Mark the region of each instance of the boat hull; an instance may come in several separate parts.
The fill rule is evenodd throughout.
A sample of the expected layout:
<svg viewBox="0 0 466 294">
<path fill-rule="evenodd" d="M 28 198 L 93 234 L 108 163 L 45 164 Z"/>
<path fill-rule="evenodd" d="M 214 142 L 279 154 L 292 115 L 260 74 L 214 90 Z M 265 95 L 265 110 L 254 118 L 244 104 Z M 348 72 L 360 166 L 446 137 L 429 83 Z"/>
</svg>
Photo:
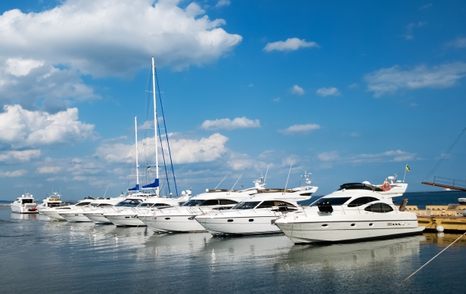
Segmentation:
<svg viewBox="0 0 466 294">
<path fill-rule="evenodd" d="M 103 213 L 85 213 L 83 214 L 93 222 L 96 224 L 112 224 L 112 223 L 109 219 L 105 217 Z"/>
<path fill-rule="evenodd" d="M 145 227 L 146 225 L 142 220 L 137 217 L 137 215 L 119 214 L 115 215 L 105 215 L 106 218 L 117 227 Z"/>
<path fill-rule="evenodd" d="M 363 221 L 315 222 L 300 222 L 288 223 L 277 219 L 276 224 L 295 244 L 305 243 L 326 242 L 340 242 L 357 241 L 397 237 L 422 233 L 425 227 L 419 227 L 416 220 L 405 220 Z"/>
<path fill-rule="evenodd" d="M 20 205 L 12 204 L 11 207 L 11 211 L 15 213 L 26 214 L 36 214 L 40 211 L 37 210 L 37 204 L 26 204 Z"/>
<path fill-rule="evenodd" d="M 223 217 L 210 217 L 206 216 L 196 217 L 196 219 L 206 230 L 215 235 L 220 235 L 224 234 L 229 235 L 246 235 L 269 234 L 281 233 L 280 229 L 272 223 L 279 217 L 277 216 L 264 216 L 252 215 L 250 216 L 245 216 L 237 217 L 229 216 Z"/>
<path fill-rule="evenodd" d="M 146 220 L 145 222 L 148 226 L 150 223 L 150 227 L 156 231 L 169 232 L 206 232 L 207 230 L 199 223 L 194 219 L 195 215 L 157 215 L 149 221 Z"/>
</svg>

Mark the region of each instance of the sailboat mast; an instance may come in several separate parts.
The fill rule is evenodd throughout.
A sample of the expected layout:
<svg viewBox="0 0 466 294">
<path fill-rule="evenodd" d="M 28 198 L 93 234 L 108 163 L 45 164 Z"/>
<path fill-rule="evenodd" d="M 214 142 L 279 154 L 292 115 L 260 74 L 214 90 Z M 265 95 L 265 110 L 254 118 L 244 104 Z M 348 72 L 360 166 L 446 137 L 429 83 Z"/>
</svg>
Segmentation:
<svg viewBox="0 0 466 294">
<path fill-rule="evenodd" d="M 135 150 L 136 168 L 136 184 L 139 190 L 139 170 L 138 153 L 138 144 L 137 127 L 137 117 L 136 115 L 134 119 L 135 127 Z"/>
<path fill-rule="evenodd" d="M 153 56 L 152 59 L 152 91 L 153 97 L 154 127 L 155 152 L 155 159 L 156 175 L 156 179 L 159 179 L 159 172 L 158 151 L 158 130 L 157 119 L 156 94 L 155 73 L 155 61 Z M 159 188 L 157 185 L 156 190 L 156 195 L 159 196 Z"/>
</svg>

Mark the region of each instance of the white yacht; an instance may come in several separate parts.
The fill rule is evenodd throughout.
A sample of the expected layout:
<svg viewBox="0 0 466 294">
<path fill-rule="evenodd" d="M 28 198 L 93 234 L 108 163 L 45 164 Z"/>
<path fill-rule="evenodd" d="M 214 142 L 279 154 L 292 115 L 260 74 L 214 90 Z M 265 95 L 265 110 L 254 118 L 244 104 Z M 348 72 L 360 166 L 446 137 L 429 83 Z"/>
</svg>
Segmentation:
<svg viewBox="0 0 466 294">
<path fill-rule="evenodd" d="M 423 231 L 425 227 L 419 227 L 416 215 L 394 205 L 392 197 L 401 196 L 407 188 L 407 183 L 401 182 L 392 178 L 387 180 L 385 185 L 372 185 L 366 182 L 360 183 L 350 183 L 341 185 L 340 189 L 319 199 L 301 210 L 289 213 L 276 220 L 275 224 L 295 243 L 332 242 L 357 241 L 366 239 L 389 238 L 403 235 L 416 234 Z"/>
<path fill-rule="evenodd" d="M 58 207 L 62 205 L 63 203 L 60 193 L 54 192 L 42 200 L 42 203 L 37 206 L 40 214 L 42 210 L 49 208 Z"/>
<path fill-rule="evenodd" d="M 37 206 L 37 204 L 32 194 L 29 193 L 25 193 L 18 197 L 17 197 L 15 201 L 10 204 L 11 210 L 11 211 L 15 213 L 28 214 L 34 214 L 38 213 Z"/>
<path fill-rule="evenodd" d="M 201 232 L 207 230 L 195 220 L 195 216 L 214 210 L 229 209 L 238 203 L 246 199 L 263 187 L 263 183 L 256 181 L 256 187 L 238 191 L 233 190 L 215 189 L 210 189 L 205 192 L 195 196 L 181 206 L 177 207 L 167 208 L 159 210 L 153 212 L 152 216 L 148 216 L 143 218 L 144 223 L 150 228 L 157 232 Z"/>
<path fill-rule="evenodd" d="M 179 199 L 175 198 L 169 198 L 153 196 L 141 203 L 134 207 L 130 206 L 117 206 L 111 211 L 105 213 L 104 216 L 111 222 L 115 225 L 125 227 L 130 226 L 134 226 L 138 227 L 147 225 L 143 222 L 143 218 L 146 216 L 150 217 L 155 210 L 179 206 Z"/>
<path fill-rule="evenodd" d="M 273 224 L 275 220 L 286 213 L 300 209 L 298 201 L 309 200 L 318 188 L 315 186 L 311 186 L 310 178 L 306 178 L 306 185 L 288 190 L 276 190 L 266 189 L 260 190 L 249 198 L 238 204 L 229 210 L 217 210 L 204 214 L 200 215 L 195 218 L 206 230 L 215 235 L 222 234 L 232 234 L 241 235 L 262 234 L 281 233 L 280 229 Z"/>
<path fill-rule="evenodd" d="M 91 222 L 91 220 L 86 216 L 84 214 L 90 207 L 99 205 L 99 204 L 111 202 L 113 200 L 110 198 L 97 198 L 87 197 L 77 203 L 66 208 L 56 208 L 56 212 L 68 222 Z"/>
</svg>

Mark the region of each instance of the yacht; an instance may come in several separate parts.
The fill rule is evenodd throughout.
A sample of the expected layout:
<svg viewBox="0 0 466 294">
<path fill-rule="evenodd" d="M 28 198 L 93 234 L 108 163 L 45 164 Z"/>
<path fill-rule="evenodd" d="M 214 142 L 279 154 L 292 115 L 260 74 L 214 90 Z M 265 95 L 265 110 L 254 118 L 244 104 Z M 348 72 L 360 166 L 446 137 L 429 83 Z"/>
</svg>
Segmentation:
<svg viewBox="0 0 466 294">
<path fill-rule="evenodd" d="M 17 197 L 15 201 L 10 204 L 11 210 L 11 211 L 15 213 L 26 214 L 34 214 L 38 213 L 37 206 L 37 204 L 32 194 L 28 193 L 25 193 L 18 197 Z"/>
<path fill-rule="evenodd" d="M 301 209 L 297 201 L 302 201 L 309 200 L 319 187 L 311 186 L 310 178 L 306 178 L 306 185 L 288 190 L 282 190 L 264 189 L 238 204 L 229 210 L 215 210 L 205 214 L 200 215 L 195 218 L 205 229 L 214 235 L 221 235 L 225 234 L 232 235 L 241 235 L 264 234 L 281 233 L 280 229 L 272 223 L 277 219 L 287 213 Z"/>
<path fill-rule="evenodd" d="M 179 200 L 175 198 L 169 198 L 153 196 L 141 203 L 134 207 L 130 206 L 117 206 L 110 212 L 105 213 L 104 216 L 111 222 L 115 225 L 121 227 L 125 227 L 134 226 L 138 227 L 147 225 L 143 221 L 144 216 L 151 216 L 153 211 L 156 210 L 172 207 L 179 206 Z"/>
<path fill-rule="evenodd" d="M 41 212 L 41 211 L 45 209 L 57 207 L 62 206 L 63 202 L 59 193 L 55 192 L 54 192 L 42 200 L 42 203 L 37 206 L 40 214 Z"/>
<path fill-rule="evenodd" d="M 295 243 L 334 242 L 357 241 L 369 239 L 388 238 L 404 235 L 417 234 L 422 232 L 425 227 L 419 227 L 416 215 L 405 210 L 403 205 L 399 208 L 393 204 L 392 197 L 401 196 L 406 190 L 408 184 L 391 178 L 386 180 L 383 185 L 373 185 L 367 182 L 359 183 L 349 183 L 341 185 L 338 190 L 319 199 L 301 210 L 289 213 L 276 220 L 275 224 Z"/>
<path fill-rule="evenodd" d="M 91 220 L 86 216 L 84 214 L 90 207 L 99 205 L 99 204 L 112 202 L 112 198 L 101 198 L 103 197 L 96 198 L 88 197 L 84 199 L 73 205 L 67 206 L 69 207 L 57 208 L 56 211 L 57 213 L 68 222 L 91 222 Z"/>
<path fill-rule="evenodd" d="M 179 207 L 172 207 L 154 211 L 152 215 L 144 217 L 143 221 L 148 227 L 157 232 L 205 232 L 206 230 L 202 225 L 195 220 L 195 216 L 214 210 L 220 210 L 229 209 L 238 203 L 248 198 L 264 187 L 263 178 L 255 181 L 255 187 L 242 190 L 209 189 L 204 193 L 199 194 L 193 197 L 188 201 Z"/>
</svg>

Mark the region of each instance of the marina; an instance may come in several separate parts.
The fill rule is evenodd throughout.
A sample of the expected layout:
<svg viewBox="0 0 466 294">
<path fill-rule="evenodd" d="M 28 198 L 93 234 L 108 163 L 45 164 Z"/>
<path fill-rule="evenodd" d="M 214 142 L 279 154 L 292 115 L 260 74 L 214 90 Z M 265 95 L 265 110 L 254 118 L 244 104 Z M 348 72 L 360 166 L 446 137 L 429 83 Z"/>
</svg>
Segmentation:
<svg viewBox="0 0 466 294">
<path fill-rule="evenodd" d="M 208 233 L 156 234 L 144 227 L 121 228 L 110 225 L 95 225 L 90 223 L 51 222 L 42 215 L 24 215 L 11 213 L 9 207 L 3 206 L 0 210 L 0 257 L 2 261 L 0 276 L 4 293 L 21 293 L 26 291 L 60 293 L 65 289 L 70 293 L 94 292 L 97 287 L 109 293 L 153 293 L 155 288 L 157 293 L 203 293 L 207 292 L 238 293 L 279 293 L 283 292 L 298 293 L 308 292 L 317 293 L 360 293 L 370 288 L 369 292 L 392 293 L 404 292 L 413 293 L 431 292 L 453 293 L 462 291 L 463 266 L 466 261 L 466 238 L 462 239 L 405 283 L 404 279 L 458 237 L 458 235 L 430 233 L 414 236 L 385 240 L 321 246 L 309 245 L 295 245 L 284 235 L 252 236 L 229 238 L 217 238 Z M 28 261 L 20 264 L 18 260 Z"/>
</svg>

